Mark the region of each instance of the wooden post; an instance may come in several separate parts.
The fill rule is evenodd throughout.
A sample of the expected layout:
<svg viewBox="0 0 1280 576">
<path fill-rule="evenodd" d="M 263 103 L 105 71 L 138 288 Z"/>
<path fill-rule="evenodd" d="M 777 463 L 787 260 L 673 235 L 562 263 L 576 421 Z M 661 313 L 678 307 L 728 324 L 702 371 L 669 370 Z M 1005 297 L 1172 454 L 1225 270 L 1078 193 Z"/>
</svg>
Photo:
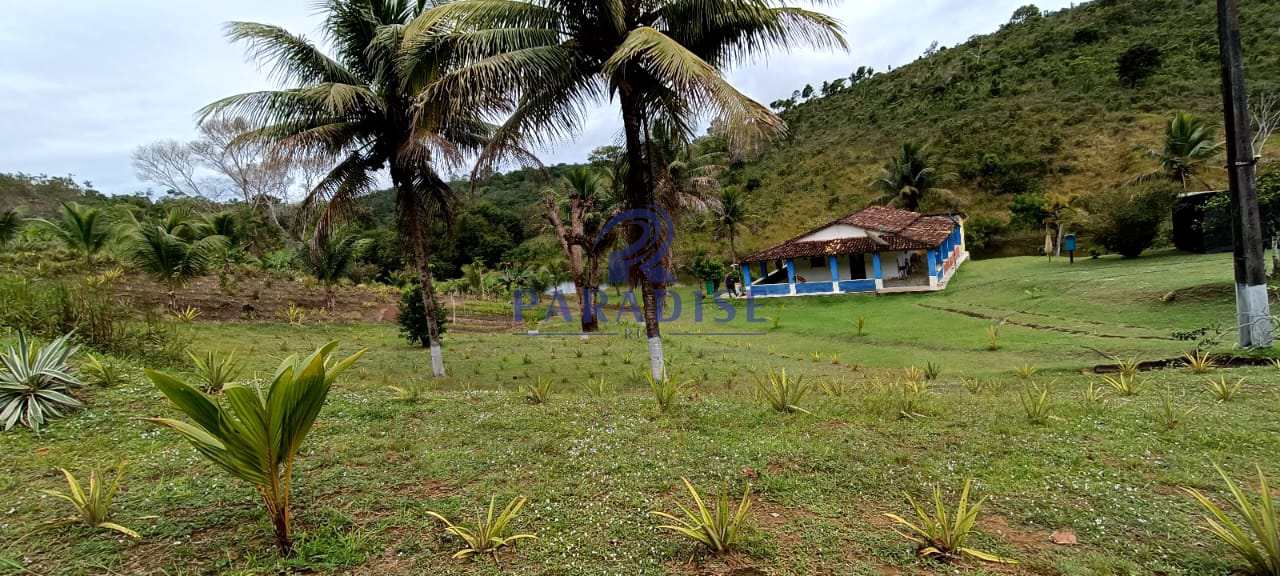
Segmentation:
<svg viewBox="0 0 1280 576">
<path fill-rule="evenodd" d="M 1274 340 L 1269 308 L 1260 218 L 1255 186 L 1255 164 L 1242 57 L 1237 0 L 1217 0 L 1223 103 L 1225 117 L 1227 164 L 1231 193 L 1234 268 L 1236 285 L 1237 321 L 1239 328 L 1239 345 L 1243 348 L 1270 347 Z"/>
</svg>

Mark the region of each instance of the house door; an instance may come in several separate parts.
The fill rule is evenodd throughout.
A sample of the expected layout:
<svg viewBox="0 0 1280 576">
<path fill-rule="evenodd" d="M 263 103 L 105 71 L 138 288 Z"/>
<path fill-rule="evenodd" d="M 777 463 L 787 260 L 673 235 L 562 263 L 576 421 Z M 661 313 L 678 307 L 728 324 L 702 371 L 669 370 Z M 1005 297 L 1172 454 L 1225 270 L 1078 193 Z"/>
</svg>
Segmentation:
<svg viewBox="0 0 1280 576">
<path fill-rule="evenodd" d="M 850 274 L 849 278 L 853 280 L 859 280 L 866 279 L 865 254 L 853 254 L 849 256 L 849 266 Z"/>
</svg>

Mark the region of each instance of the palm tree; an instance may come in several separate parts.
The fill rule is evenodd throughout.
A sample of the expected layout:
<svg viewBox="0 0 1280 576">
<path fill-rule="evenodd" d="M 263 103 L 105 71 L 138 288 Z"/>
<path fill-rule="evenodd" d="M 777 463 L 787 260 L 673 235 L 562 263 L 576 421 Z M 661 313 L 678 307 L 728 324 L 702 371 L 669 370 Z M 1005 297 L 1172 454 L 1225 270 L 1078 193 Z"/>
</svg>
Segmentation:
<svg viewBox="0 0 1280 576">
<path fill-rule="evenodd" d="M 109 244 L 111 237 L 111 231 L 100 209 L 81 205 L 75 202 L 62 203 L 60 220 L 56 222 L 44 219 L 35 220 L 47 226 L 71 249 L 82 254 L 87 265 L 92 265 L 93 257 Z"/>
<path fill-rule="evenodd" d="M 135 232 L 131 256 L 132 264 L 151 276 L 166 287 L 170 310 L 178 310 L 176 291 L 207 271 L 214 254 L 225 248 L 226 239 L 221 236 L 213 235 L 192 241 L 166 229 L 163 224 L 147 223 L 139 226 Z"/>
<path fill-rule="evenodd" d="M 725 188 L 721 192 L 716 205 L 712 208 L 711 215 L 712 228 L 718 236 L 728 238 L 733 263 L 738 263 L 739 259 L 736 244 L 737 230 L 750 220 L 752 216 L 747 205 L 747 194 L 738 188 Z"/>
<path fill-rule="evenodd" d="M 594 332 L 599 329 L 594 300 L 600 281 L 600 264 L 603 257 L 612 247 L 615 234 L 610 230 L 602 230 L 603 225 L 618 211 L 617 197 L 612 193 L 608 174 L 595 166 L 582 166 L 569 169 L 562 176 L 562 186 L 549 186 L 544 193 L 546 216 L 559 243 L 568 264 L 569 273 L 579 299 L 581 331 L 585 333 Z"/>
<path fill-rule="evenodd" d="M 21 225 L 21 220 L 18 215 L 16 210 L 11 209 L 0 212 L 0 248 L 4 248 L 16 237 Z"/>
<path fill-rule="evenodd" d="M 916 211 L 924 199 L 931 194 L 947 192 L 938 187 L 940 178 L 934 165 L 935 161 L 927 146 L 915 143 L 907 142 L 901 145 L 897 155 L 887 162 L 882 170 L 880 178 L 874 182 L 874 187 L 883 194 L 877 202 L 884 203 L 893 203 L 907 210 Z"/>
<path fill-rule="evenodd" d="M 287 153 L 319 153 L 338 159 L 335 167 L 316 184 L 303 201 L 304 212 L 318 213 L 315 234 L 319 239 L 327 235 L 336 223 L 352 211 L 357 200 L 373 191 L 378 173 L 388 167 L 398 214 L 398 234 L 412 255 L 423 294 L 434 375 L 445 376 L 436 301 L 429 264 L 432 247 L 427 239 L 435 219 L 451 222 L 455 194 L 439 175 L 439 170 L 460 167 L 465 156 L 482 149 L 491 127 L 482 121 L 484 111 L 500 99 L 496 88 L 470 87 L 466 89 L 423 91 L 452 69 L 458 54 L 440 30 L 445 25 L 431 26 L 407 43 L 405 30 L 427 4 L 410 0 L 327 0 L 323 30 L 332 48 L 332 57 L 305 39 L 276 26 L 243 22 L 228 24 L 229 39 L 248 43 L 252 58 L 267 63 L 290 88 L 235 95 L 210 104 L 201 113 L 202 119 L 244 116 L 253 128 L 240 138 L 268 143 Z"/>
<path fill-rule="evenodd" d="M 1223 145 L 1217 141 L 1213 128 L 1201 118 L 1186 112 L 1177 112 L 1166 127 L 1166 137 L 1163 151 L 1151 151 L 1150 155 L 1158 161 L 1160 170 L 1144 177 L 1148 178 L 1162 176 L 1180 184 L 1183 192 L 1188 191 L 1189 181 L 1196 177 L 1221 150 Z"/>
<path fill-rule="evenodd" d="M 335 233 L 318 239 L 308 245 L 305 263 L 309 273 L 324 285 L 326 298 L 326 307 L 332 311 L 335 306 L 335 286 L 344 278 L 350 274 L 352 266 L 369 243 L 367 240 L 361 240 L 355 234 Z"/>
<path fill-rule="evenodd" d="M 479 169 L 511 157 L 508 151 L 577 131 L 582 126 L 587 104 L 615 97 L 621 110 L 627 163 L 623 200 L 625 209 L 651 212 L 656 205 L 659 163 L 651 134 L 660 122 L 685 138 L 692 134 L 698 118 L 710 115 L 721 118 L 734 134 L 780 134 L 786 126 L 770 109 L 738 92 L 721 74 L 722 69 L 757 56 L 771 48 L 807 44 L 819 47 L 845 46 L 838 23 L 826 15 L 770 0 L 457 0 L 434 7 L 415 20 L 406 36 L 412 42 L 428 43 L 445 22 L 461 29 L 451 37 L 470 63 L 445 77 L 427 93 L 449 93 L 468 87 L 509 87 L 516 90 L 507 122 L 495 132 L 494 142 L 482 157 Z M 631 280 L 641 285 L 652 376 L 665 377 L 656 301 L 665 279 L 642 276 L 639 264 L 631 266 Z M 629 225 L 628 240 L 637 244 L 644 236 L 643 225 Z"/>
</svg>

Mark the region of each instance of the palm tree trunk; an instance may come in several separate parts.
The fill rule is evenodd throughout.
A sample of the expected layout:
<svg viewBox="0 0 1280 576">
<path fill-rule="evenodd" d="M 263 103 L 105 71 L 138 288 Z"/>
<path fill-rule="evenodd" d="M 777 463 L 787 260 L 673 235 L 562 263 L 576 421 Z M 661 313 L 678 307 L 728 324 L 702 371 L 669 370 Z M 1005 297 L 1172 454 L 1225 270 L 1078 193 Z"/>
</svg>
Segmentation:
<svg viewBox="0 0 1280 576">
<path fill-rule="evenodd" d="M 435 298 L 432 277 L 429 267 L 428 246 L 424 231 L 425 219 L 423 207 L 418 202 L 409 202 L 402 209 L 405 213 L 401 216 L 412 248 L 420 283 L 428 333 L 428 344 L 431 356 L 433 376 L 438 378 L 445 377 L 445 371 L 438 322 L 438 304 Z M 407 186 L 402 179 L 394 177 L 397 186 Z M 413 193 L 402 193 L 403 198 L 413 198 Z"/>
<path fill-rule="evenodd" d="M 730 243 L 731 253 L 732 259 L 735 264 L 739 261 L 738 253 L 736 249 L 736 236 L 733 224 L 731 224 L 728 229 L 728 234 Z"/>
<path fill-rule="evenodd" d="M 598 332 L 599 328 L 599 321 L 595 309 L 596 305 L 595 288 L 589 285 L 584 278 L 579 279 L 575 279 L 574 285 L 577 293 L 580 306 L 580 314 L 581 332 L 586 333 Z"/>
<path fill-rule="evenodd" d="M 643 116 L 643 106 L 629 83 L 624 82 L 620 87 L 620 103 L 622 111 L 628 166 L 626 181 L 626 195 L 627 207 L 631 209 L 654 209 L 654 191 L 651 185 L 649 159 L 644 150 L 646 135 L 642 134 Z M 651 374 L 656 381 L 664 377 L 664 361 L 657 306 L 656 289 L 651 280 L 644 276 L 637 263 L 631 269 L 632 281 L 638 280 L 642 289 L 643 311 L 650 361 Z M 642 232 L 635 226 L 629 232 L 629 241 L 637 242 Z"/>
</svg>

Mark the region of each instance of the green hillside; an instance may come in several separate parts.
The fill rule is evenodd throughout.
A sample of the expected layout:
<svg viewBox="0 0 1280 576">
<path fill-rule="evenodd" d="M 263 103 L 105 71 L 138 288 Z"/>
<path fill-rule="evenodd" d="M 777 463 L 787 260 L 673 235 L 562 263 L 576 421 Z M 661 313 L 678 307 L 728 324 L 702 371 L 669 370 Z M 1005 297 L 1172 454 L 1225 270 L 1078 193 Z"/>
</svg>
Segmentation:
<svg viewBox="0 0 1280 576">
<path fill-rule="evenodd" d="M 1177 0 L 1100 0 L 1053 13 L 1019 12 L 1019 16 L 990 35 L 975 36 L 960 46 L 941 47 L 911 64 L 860 81 L 834 94 L 801 102 L 783 114 L 791 134 L 755 161 L 729 172 L 726 183 L 751 190 L 756 210 L 763 216 L 760 231 L 742 241 L 746 250 L 762 247 L 860 207 L 877 196 L 869 185 L 902 141 L 926 142 L 941 160 L 960 209 L 1009 221 L 1009 206 L 1019 194 L 1033 196 L 1057 190 L 1092 195 L 1156 167 L 1144 151 L 1162 144 L 1163 125 L 1176 109 L 1201 114 L 1217 126 L 1221 122 L 1215 13 L 1213 2 Z M 1254 92 L 1275 92 L 1280 83 L 1280 1 L 1249 1 L 1241 4 L 1246 73 Z M 1160 62 L 1132 86 L 1123 84 L 1116 69 L 1119 56 L 1139 45 L 1154 48 Z M 1226 180 L 1219 170 L 1207 177 L 1212 185 Z M 923 208 L 944 208 L 936 201 Z"/>
</svg>

